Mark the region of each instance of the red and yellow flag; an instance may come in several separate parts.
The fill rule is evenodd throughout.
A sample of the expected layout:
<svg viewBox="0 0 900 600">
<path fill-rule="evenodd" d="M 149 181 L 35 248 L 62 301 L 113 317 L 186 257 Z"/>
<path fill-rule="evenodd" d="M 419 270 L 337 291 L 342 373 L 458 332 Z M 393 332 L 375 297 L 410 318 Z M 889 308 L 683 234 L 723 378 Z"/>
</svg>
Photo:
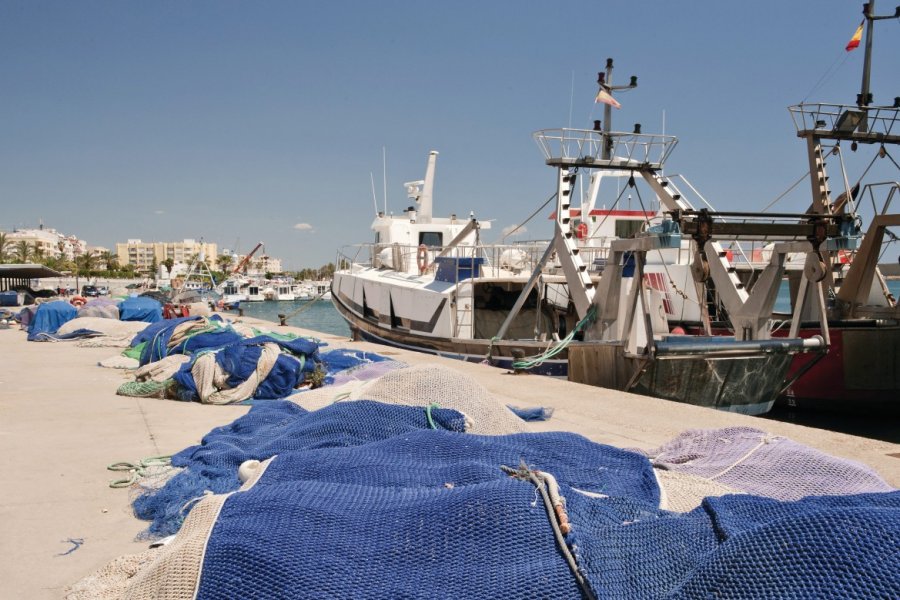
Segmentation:
<svg viewBox="0 0 900 600">
<path fill-rule="evenodd" d="M 859 45 L 862 37 L 865 20 L 859 25 L 859 26 L 846 46 L 845 50 L 849 52 L 857 48 Z"/>
</svg>

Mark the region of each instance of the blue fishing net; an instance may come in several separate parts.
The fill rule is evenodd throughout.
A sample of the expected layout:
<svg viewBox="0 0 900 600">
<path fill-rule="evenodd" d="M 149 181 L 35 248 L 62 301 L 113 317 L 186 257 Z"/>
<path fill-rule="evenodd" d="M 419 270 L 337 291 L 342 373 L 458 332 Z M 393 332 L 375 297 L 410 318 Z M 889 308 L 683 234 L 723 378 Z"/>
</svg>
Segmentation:
<svg viewBox="0 0 900 600">
<path fill-rule="evenodd" d="M 535 487 L 525 482 L 504 478 L 450 489 L 443 486 L 393 487 L 297 481 L 274 486 L 263 486 L 229 497 L 220 513 L 205 552 L 197 598 L 311 598 L 421 599 L 467 598 L 524 600 L 580 598 L 579 589 L 548 531 L 544 505 L 535 502 Z"/>
<path fill-rule="evenodd" d="M 897 569 L 897 550 L 900 546 L 900 492 L 843 496 L 813 496 L 790 503 L 748 495 L 736 495 L 705 499 L 702 506 L 685 515 L 652 510 L 622 502 L 603 502 L 577 495 L 568 496 L 574 534 L 570 541 L 576 548 L 578 562 L 598 597 L 645 598 L 900 598 L 900 576 Z"/>
<path fill-rule="evenodd" d="M 258 403 L 245 415 L 226 426 L 215 429 L 205 436 L 200 445 L 190 447 L 173 456 L 172 465 L 185 468 L 163 487 L 138 497 L 132 505 L 138 518 L 153 521 L 147 532 L 150 537 L 169 535 L 179 529 L 191 501 L 200 497 L 208 490 L 219 494 L 239 488 L 237 470 L 242 462 L 252 459 L 263 460 L 290 450 L 353 446 L 432 427 L 455 431 L 464 431 L 464 417 L 456 411 L 445 409 L 431 409 L 389 405 L 369 401 L 336 404 L 310 414 L 290 401 Z"/>
<path fill-rule="evenodd" d="M 248 339 L 242 338 L 217 349 L 215 357 L 218 365 L 228 376 L 226 382 L 228 387 L 236 387 L 251 378 L 255 377 L 263 345 L 269 343 L 277 345 L 282 351 L 271 370 L 255 389 L 253 399 L 279 399 L 290 395 L 305 379 L 305 374 L 314 371 L 319 363 L 318 350 L 318 342 L 306 338 L 284 339 L 264 335 Z M 178 397 L 185 401 L 197 401 L 199 396 L 192 372 L 194 359 L 183 364 L 173 376 L 178 385 Z M 205 350 L 200 347 L 194 350 Z"/>
<path fill-rule="evenodd" d="M 334 376 L 339 372 L 359 367 L 362 365 L 392 360 L 388 358 L 375 353 L 349 349 L 332 349 L 320 354 L 322 361 L 327 366 L 327 374 L 324 384 L 331 384 L 335 382 Z"/>
<path fill-rule="evenodd" d="M 479 436 L 432 430 L 421 430 L 349 448 L 326 448 L 280 453 L 253 488 L 227 499 L 207 548 L 199 597 L 251 597 L 255 591 L 279 597 L 454 598 L 578 598 L 579 588 L 555 542 L 544 507 L 531 483 L 511 479 L 499 467 L 527 462 L 528 467 L 551 471 L 559 482 L 596 494 L 634 497 L 652 508 L 660 500 L 651 467 L 643 456 L 591 442 L 576 434 L 562 433 Z M 250 542 L 268 530 L 271 543 L 260 549 Z"/>
<path fill-rule="evenodd" d="M 556 541 L 544 506 L 533 484 L 507 477 L 496 466 L 518 453 L 533 457 L 558 476 L 573 531 L 564 539 L 594 598 L 900 598 L 897 551 L 900 546 L 900 493 L 815 497 L 789 502 L 742 495 L 711 498 L 690 514 L 671 513 L 655 508 L 654 493 L 641 482 L 643 468 L 607 473 L 602 449 L 581 456 L 564 452 L 547 458 L 529 444 L 542 436 L 550 437 L 542 447 L 568 443 L 557 434 L 520 435 L 495 438 L 500 448 L 472 447 L 472 436 L 423 431 L 354 448 L 331 448 L 278 455 L 254 487 L 226 499 L 206 547 L 197 598 L 289 597 L 294 598 L 585 598 Z M 607 456 L 621 468 L 627 463 L 614 453 Z M 610 487 L 598 485 L 597 476 L 615 483 Z M 596 489 L 605 488 L 610 495 L 597 496 Z"/>
<path fill-rule="evenodd" d="M 130 343 L 130 347 L 135 347 L 142 343 L 151 341 L 164 330 L 169 330 L 167 340 L 171 335 L 171 331 L 174 327 L 183 322 L 202 319 L 198 316 L 189 316 L 180 318 L 168 319 L 150 324 L 138 333 L 135 336 Z M 218 318 L 217 314 L 213 319 Z"/>
<path fill-rule="evenodd" d="M 442 430 L 423 429 L 350 447 L 325 447 L 279 453 L 258 485 L 269 485 L 293 481 L 313 481 L 385 487 L 418 487 L 465 486 L 508 477 L 500 470 L 499 465 L 518 467 L 523 461 L 530 468 L 550 472 L 562 483 L 596 494 L 637 498 L 654 506 L 659 505 L 659 489 L 649 461 L 638 454 L 595 443 L 577 434 L 562 432 L 533 434 L 527 433 L 498 436 L 464 434 Z M 348 411 L 355 411 L 352 402 L 344 404 Z"/>
<path fill-rule="evenodd" d="M 155 326 L 147 328 L 132 340 L 132 346 L 136 345 L 142 341 L 147 341 L 139 361 L 142 366 L 159 360 L 173 354 L 183 354 L 188 355 L 204 350 L 217 348 L 245 340 L 244 336 L 233 329 L 228 324 L 218 320 L 210 320 L 208 326 L 187 336 L 175 346 L 169 347 L 170 342 L 176 328 L 182 323 L 193 318 L 188 317 L 178 319 L 166 320 Z"/>
</svg>

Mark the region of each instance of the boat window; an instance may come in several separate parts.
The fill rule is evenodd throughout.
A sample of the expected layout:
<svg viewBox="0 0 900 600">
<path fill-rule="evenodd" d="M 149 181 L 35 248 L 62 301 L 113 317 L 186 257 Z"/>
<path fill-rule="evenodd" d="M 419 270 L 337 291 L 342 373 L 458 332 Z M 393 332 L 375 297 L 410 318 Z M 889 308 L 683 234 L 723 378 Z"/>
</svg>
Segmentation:
<svg viewBox="0 0 900 600">
<path fill-rule="evenodd" d="M 615 235 L 619 238 L 631 238 L 637 233 L 641 231 L 644 221 L 638 220 L 617 220 L 615 224 Z"/>
<path fill-rule="evenodd" d="M 431 248 L 439 248 L 443 246 L 443 240 L 442 233 L 438 232 L 419 232 L 419 244 L 427 246 Z"/>
</svg>

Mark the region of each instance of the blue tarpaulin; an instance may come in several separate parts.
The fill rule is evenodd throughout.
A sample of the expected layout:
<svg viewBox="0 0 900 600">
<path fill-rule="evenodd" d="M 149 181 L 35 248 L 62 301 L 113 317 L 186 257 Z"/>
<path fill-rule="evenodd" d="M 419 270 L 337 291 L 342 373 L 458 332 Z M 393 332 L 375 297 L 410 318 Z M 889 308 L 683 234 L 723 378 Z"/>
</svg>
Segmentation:
<svg viewBox="0 0 900 600">
<path fill-rule="evenodd" d="M 28 327 L 28 341 L 35 341 L 43 339 L 50 339 L 45 336 L 53 336 L 63 324 L 77 317 L 77 309 L 69 303 L 62 300 L 57 301 L 43 303 L 39 305 L 35 314 Z"/>
<path fill-rule="evenodd" d="M 125 321 L 141 321 L 149 323 L 154 323 L 162 320 L 162 304 L 158 301 L 149 297 L 138 296 L 124 299 L 119 306 L 120 316 L 120 320 Z"/>
</svg>

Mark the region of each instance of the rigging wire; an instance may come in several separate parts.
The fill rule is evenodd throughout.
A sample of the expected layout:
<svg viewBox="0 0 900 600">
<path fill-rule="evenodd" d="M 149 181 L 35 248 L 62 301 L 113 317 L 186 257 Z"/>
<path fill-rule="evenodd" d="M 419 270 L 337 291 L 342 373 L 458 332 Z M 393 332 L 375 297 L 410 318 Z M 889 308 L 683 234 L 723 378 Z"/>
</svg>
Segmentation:
<svg viewBox="0 0 900 600">
<path fill-rule="evenodd" d="M 508 237 L 523 227 L 542 210 L 553 200 L 557 197 L 557 193 L 554 193 L 537 209 L 524 221 L 518 225 L 512 230 L 503 236 L 500 240 L 501 243 Z"/>
<path fill-rule="evenodd" d="M 802 176 L 785 191 L 762 209 L 761 212 L 765 212 L 772 207 L 782 199 L 801 183 L 805 179 L 809 176 L 809 172 L 807 170 Z"/>
<path fill-rule="evenodd" d="M 599 231 L 599 230 L 603 225 L 608 218 L 611 212 L 615 209 L 626 189 L 628 189 L 626 185 L 626 187 L 622 188 L 617 197 L 615 201 L 612 205 L 607 213 L 600 222 L 595 231 Z M 585 220 L 586 215 L 582 215 L 582 220 Z M 596 236 L 592 236 L 588 239 L 595 239 Z"/>
<path fill-rule="evenodd" d="M 841 52 L 831 65 L 819 79 L 813 87 L 802 100 L 801 105 L 828 80 L 836 74 L 838 70 L 842 67 L 849 57 L 850 53 L 843 50 Z"/>
</svg>

